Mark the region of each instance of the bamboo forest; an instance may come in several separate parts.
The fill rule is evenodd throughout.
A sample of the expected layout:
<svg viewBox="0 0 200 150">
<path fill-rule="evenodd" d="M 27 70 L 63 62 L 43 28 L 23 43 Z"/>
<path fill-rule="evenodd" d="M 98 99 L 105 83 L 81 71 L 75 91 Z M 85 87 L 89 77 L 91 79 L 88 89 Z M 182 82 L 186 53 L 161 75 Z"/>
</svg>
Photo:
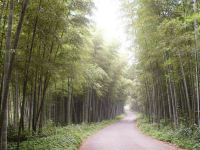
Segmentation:
<svg viewBox="0 0 200 150">
<path fill-rule="evenodd" d="M 0 0 L 0 150 L 162 150 L 200 150 L 200 58 L 199 54 L 200 48 L 200 2 L 196 0 Z"/>
</svg>

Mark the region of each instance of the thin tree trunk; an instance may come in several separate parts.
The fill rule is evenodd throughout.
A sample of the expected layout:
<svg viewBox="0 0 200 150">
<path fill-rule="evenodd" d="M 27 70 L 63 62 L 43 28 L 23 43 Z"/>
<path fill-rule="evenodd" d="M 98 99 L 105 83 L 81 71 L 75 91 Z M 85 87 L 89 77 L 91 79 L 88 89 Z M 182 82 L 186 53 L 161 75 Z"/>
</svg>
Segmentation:
<svg viewBox="0 0 200 150">
<path fill-rule="evenodd" d="M 37 123 L 40 117 L 41 120 L 43 117 L 43 113 L 45 101 L 45 97 L 48 85 L 49 79 L 48 73 L 45 77 L 44 82 L 44 86 L 42 94 L 41 102 L 38 112 L 36 119 L 35 126 L 37 126 Z M 42 131 L 42 120 L 39 121 L 41 121 L 40 124 L 39 133 L 43 132 Z"/>
<path fill-rule="evenodd" d="M 196 64 L 195 66 L 196 72 L 195 76 L 196 74 L 196 89 L 197 105 L 197 114 L 198 118 L 197 119 L 199 127 L 200 127 L 200 106 L 199 91 L 199 76 L 198 78 L 199 72 L 199 63 L 198 65 L 199 57 L 198 38 L 199 34 L 198 36 L 199 32 L 198 34 L 198 23 L 197 19 L 194 19 L 194 23 L 195 35 L 195 60 Z M 195 0 L 193 0 L 193 6 L 194 12 L 196 15 L 197 11 L 197 1 Z"/>
<path fill-rule="evenodd" d="M 179 54 L 178 53 L 181 68 L 181 71 L 183 78 L 185 91 L 187 104 L 188 113 L 189 113 L 190 122 L 191 124 L 192 115 L 190 103 L 190 100 L 188 91 L 188 87 L 187 83 L 184 69 L 182 60 L 180 51 L 178 52 Z"/>
<path fill-rule="evenodd" d="M 18 103 L 19 95 L 19 87 L 18 78 L 18 74 L 16 70 L 15 75 L 15 89 L 14 98 L 15 96 L 14 101 L 14 125 L 16 128 L 18 124 L 19 114 L 18 105 L 19 101 Z"/>
<path fill-rule="evenodd" d="M 72 89 L 71 85 L 72 87 L 71 83 L 72 85 L 71 80 L 72 79 L 68 78 L 68 95 L 67 108 L 67 124 L 70 124 L 71 122 L 71 110 L 72 96 L 71 94 L 72 90 L 70 89 Z"/>
<path fill-rule="evenodd" d="M 20 138 L 21 130 L 24 131 L 24 112 L 26 100 L 26 95 L 27 87 L 29 72 L 30 64 L 32 56 L 34 42 L 35 40 L 36 32 L 38 21 L 38 15 L 37 15 L 35 20 L 34 25 L 32 36 L 31 45 L 29 50 L 29 54 L 27 60 L 26 60 L 24 69 L 25 69 L 24 73 L 23 92 L 22 104 L 21 109 L 21 114 L 19 126 L 19 135 L 18 135 L 19 137 L 17 138 Z M 40 10 L 41 4 L 41 0 L 40 0 L 38 8 L 38 12 Z"/>
<path fill-rule="evenodd" d="M 32 116 L 33 114 L 32 121 L 32 134 L 34 135 L 36 132 L 36 128 L 35 124 L 36 120 L 36 109 L 37 111 L 36 105 L 37 107 L 36 103 L 36 99 L 37 95 L 36 97 L 37 93 L 36 95 L 37 91 L 37 80 L 38 72 L 36 69 L 35 77 L 34 86 L 33 101 L 33 109 Z"/>
<path fill-rule="evenodd" d="M 167 90 L 167 96 L 168 102 L 169 116 L 171 120 L 173 120 L 172 115 L 171 101 L 170 96 L 170 92 L 169 87 L 170 87 L 168 83 L 168 80 L 166 80 Z"/>
<path fill-rule="evenodd" d="M 17 26 L 17 30 L 15 36 L 12 52 L 11 49 L 11 44 L 9 44 L 10 41 L 8 40 L 11 40 L 11 35 L 13 12 L 14 14 L 14 8 L 11 8 L 10 11 L 9 19 L 8 28 L 7 40 L 6 44 L 7 50 L 5 58 L 5 62 L 4 66 L 5 66 L 4 76 L 4 80 L 2 92 L 2 98 L 3 106 L 5 106 L 7 105 L 7 101 L 9 86 L 10 81 L 11 77 L 12 67 L 13 69 L 13 64 L 15 56 L 15 51 L 18 45 L 19 38 L 21 31 L 24 17 L 26 9 L 28 4 L 28 0 L 25 0 L 23 4 L 21 13 L 19 21 Z M 6 111 L 2 110 L 1 117 L 1 130 L 0 135 L 2 134 L 2 130 L 4 122 L 4 118 L 6 113 Z M 9 3 L 13 3 L 13 0 L 11 0 L 11 2 Z M 14 7 L 14 5 L 15 4 L 10 4 L 13 5 L 12 7 Z M 8 108 L 3 108 L 6 109 Z M 7 45 L 8 44 L 10 45 Z M 7 131 L 7 128 L 6 129 Z"/>
<path fill-rule="evenodd" d="M 10 63 L 11 44 L 12 24 L 13 24 L 14 6 L 14 1 L 12 0 L 10 0 L 10 10 L 8 20 L 8 26 L 6 42 L 6 49 L 4 65 L 4 71 L 2 95 L 2 109 L 1 113 L 0 130 L 0 138 L 1 136 L 0 149 L 3 150 L 7 150 L 7 133 L 8 115 L 8 93 L 10 77 L 9 73 Z"/>
</svg>

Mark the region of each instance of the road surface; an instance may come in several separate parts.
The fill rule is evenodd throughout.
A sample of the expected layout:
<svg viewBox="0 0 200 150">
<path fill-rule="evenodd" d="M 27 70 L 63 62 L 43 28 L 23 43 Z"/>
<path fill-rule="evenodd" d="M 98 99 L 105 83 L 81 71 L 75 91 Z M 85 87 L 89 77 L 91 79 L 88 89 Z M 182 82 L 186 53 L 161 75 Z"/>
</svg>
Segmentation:
<svg viewBox="0 0 200 150">
<path fill-rule="evenodd" d="M 127 114 L 125 118 L 117 123 L 114 124 L 102 130 L 93 136 L 92 136 L 85 141 L 81 146 L 79 150 L 182 150 L 174 146 L 154 139 L 141 133 L 136 126 L 135 119 L 136 121 L 136 114 L 135 114 L 131 112 L 127 112 Z"/>
</svg>

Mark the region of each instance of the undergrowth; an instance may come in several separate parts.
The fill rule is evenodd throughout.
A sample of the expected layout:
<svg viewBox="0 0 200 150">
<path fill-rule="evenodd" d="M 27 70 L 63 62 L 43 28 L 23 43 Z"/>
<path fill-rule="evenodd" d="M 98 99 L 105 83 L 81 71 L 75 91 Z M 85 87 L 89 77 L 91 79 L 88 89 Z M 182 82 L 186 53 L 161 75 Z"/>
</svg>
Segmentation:
<svg viewBox="0 0 200 150">
<path fill-rule="evenodd" d="M 142 132 L 153 137 L 162 141 L 168 142 L 176 145 L 182 148 L 189 150 L 200 150 L 200 128 L 198 128 L 198 126 L 187 127 L 183 126 L 183 125 L 176 129 L 173 129 L 171 126 L 164 123 L 161 123 L 159 129 L 158 126 L 159 125 L 155 124 L 149 123 L 148 119 L 141 117 L 140 117 L 137 122 L 138 127 L 139 127 Z"/>
<path fill-rule="evenodd" d="M 84 139 L 93 134 L 99 130 L 120 119 L 118 118 L 114 119 L 116 120 L 109 121 L 105 121 L 98 123 L 87 124 L 75 125 L 71 125 L 64 127 L 47 126 L 44 130 L 43 133 L 42 137 L 29 137 L 27 141 L 22 142 L 20 145 L 20 150 L 77 150 L 80 145 Z M 15 150 L 16 148 L 16 143 L 12 142 L 14 143 L 9 143 L 9 145 L 8 150 Z"/>
</svg>

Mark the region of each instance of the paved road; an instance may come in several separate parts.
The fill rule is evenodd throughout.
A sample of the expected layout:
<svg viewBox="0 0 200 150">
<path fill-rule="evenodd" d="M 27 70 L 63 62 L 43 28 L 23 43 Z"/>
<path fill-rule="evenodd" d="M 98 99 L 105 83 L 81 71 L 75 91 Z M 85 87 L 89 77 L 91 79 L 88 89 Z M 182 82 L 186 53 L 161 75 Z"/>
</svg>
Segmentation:
<svg viewBox="0 0 200 150">
<path fill-rule="evenodd" d="M 96 135 L 92 136 L 85 141 L 82 145 L 79 150 L 182 150 L 166 143 L 156 140 L 148 136 L 144 135 L 137 129 L 135 121 L 136 120 L 136 116 L 134 113 L 128 112 L 126 116 L 123 120 L 104 129 L 97 133 Z"/>
</svg>

